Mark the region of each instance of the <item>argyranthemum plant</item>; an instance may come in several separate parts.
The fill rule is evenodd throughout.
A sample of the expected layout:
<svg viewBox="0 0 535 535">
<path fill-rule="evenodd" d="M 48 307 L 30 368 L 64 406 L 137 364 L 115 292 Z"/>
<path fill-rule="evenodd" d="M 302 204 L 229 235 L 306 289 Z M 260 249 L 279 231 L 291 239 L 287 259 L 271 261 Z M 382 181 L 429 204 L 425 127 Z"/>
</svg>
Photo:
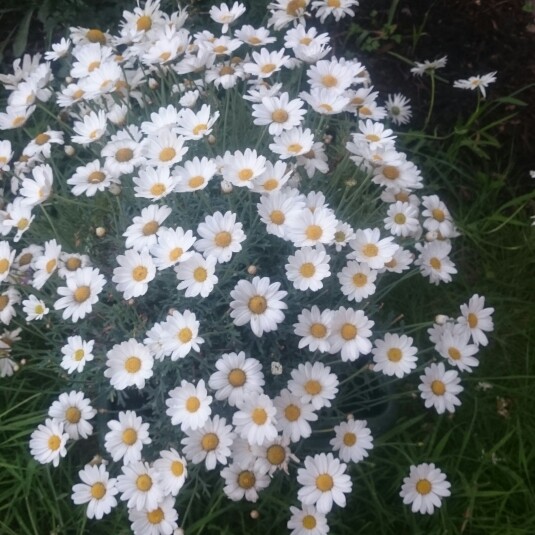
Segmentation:
<svg viewBox="0 0 535 535">
<path fill-rule="evenodd" d="M 429 332 L 439 363 L 429 362 L 419 351 L 415 339 L 390 320 L 402 311 L 383 308 L 386 294 L 410 277 L 412 284 L 447 283 L 457 271 L 451 255 L 458 231 L 444 202 L 426 188 L 418 167 L 396 148 L 396 134 L 384 120 L 388 111 L 393 123 L 406 123 L 411 111 L 400 94 L 381 106 L 362 63 L 331 54 L 330 37 L 313 26 L 314 21 L 351 15 L 357 2 L 274 2 L 267 27 L 239 26 L 246 9 L 237 2 L 210 10 L 215 33 L 190 23 L 186 10 L 165 14 L 155 0 L 124 13 L 117 33 L 77 27 L 42 60 L 39 55 L 15 61 L 13 73 L 0 77 L 8 93 L 7 108 L 0 116 L 5 139 L 0 142 L 0 162 L 5 196 L 1 218 L 0 268 L 1 376 L 14 374 L 18 358 L 32 343 L 36 326 L 46 332 L 46 346 L 35 366 L 51 366 L 65 376 L 65 391 L 51 404 L 46 421 L 31 435 L 30 452 L 39 463 L 58 465 L 73 443 L 97 434 L 83 449 L 79 475 L 73 477 L 72 500 L 87 507 L 87 517 L 99 519 L 116 507 L 127 508 L 134 533 L 172 533 L 184 506 L 180 496 L 200 480 L 222 490 L 230 500 L 256 502 L 275 479 L 284 480 L 288 490 L 288 526 L 292 533 L 328 532 L 327 516 L 334 506 L 343 507 L 353 488 L 349 466 L 373 456 L 374 422 L 395 381 L 417 380 L 426 407 L 452 412 L 462 399 L 461 374 L 471 372 L 492 328 L 491 311 L 478 294 L 461 307 L 462 317 L 434 325 Z M 431 512 L 450 487 L 440 471 L 432 466 L 417 482 L 414 467 L 400 494 L 416 511 Z"/>
</svg>

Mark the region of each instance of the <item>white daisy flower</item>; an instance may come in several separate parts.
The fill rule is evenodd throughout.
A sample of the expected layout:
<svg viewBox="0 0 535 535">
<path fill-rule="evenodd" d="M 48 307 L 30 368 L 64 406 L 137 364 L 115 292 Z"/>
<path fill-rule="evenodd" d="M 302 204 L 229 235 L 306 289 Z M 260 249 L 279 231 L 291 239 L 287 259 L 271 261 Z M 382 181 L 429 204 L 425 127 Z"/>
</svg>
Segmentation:
<svg viewBox="0 0 535 535">
<path fill-rule="evenodd" d="M 180 386 L 169 391 L 169 397 L 166 401 L 167 409 L 166 414 L 171 417 L 171 423 L 174 425 L 179 425 L 183 431 L 189 429 L 197 429 L 201 427 L 205 424 L 211 413 L 211 407 L 212 397 L 207 395 L 204 380 L 201 379 L 196 386 L 186 380 L 182 380 Z"/>
<path fill-rule="evenodd" d="M 330 208 L 323 206 L 312 211 L 306 210 L 300 214 L 299 218 L 293 218 L 288 223 L 287 233 L 286 234 L 296 247 L 313 247 L 321 244 L 326 245 L 333 243 L 337 221 L 334 213 Z"/>
<path fill-rule="evenodd" d="M 353 361 L 357 359 L 362 355 L 366 355 L 370 353 L 372 349 L 372 344 L 369 339 L 372 335 L 371 329 L 375 323 L 367 317 L 362 310 L 355 310 L 350 308 L 340 307 L 334 314 L 332 324 L 332 332 L 329 340 L 331 344 L 330 352 L 333 354 L 340 352 L 343 361 Z"/>
<path fill-rule="evenodd" d="M 176 185 L 176 178 L 170 174 L 169 168 L 160 166 L 156 168 L 150 167 L 146 167 L 140 170 L 138 176 L 133 177 L 135 197 L 157 200 L 161 199 L 173 192 Z"/>
<path fill-rule="evenodd" d="M 229 25 L 239 18 L 246 10 L 244 5 L 236 1 L 230 8 L 227 4 L 222 3 L 219 7 L 215 6 L 212 6 L 209 11 L 210 18 L 216 22 L 222 25 L 221 33 L 225 33 L 228 31 Z"/>
<path fill-rule="evenodd" d="M 251 46 L 255 47 L 264 46 L 268 44 L 272 43 L 276 41 L 276 37 L 271 37 L 269 32 L 265 27 L 255 28 L 250 25 L 244 25 L 239 29 L 234 32 L 235 36 L 243 42 Z"/>
<path fill-rule="evenodd" d="M 236 151 L 234 153 L 226 152 L 222 160 L 222 167 L 221 172 L 224 180 L 238 187 L 245 187 L 252 188 L 254 184 L 254 180 L 265 172 L 266 157 L 258 155 L 256 150 L 247 148 L 244 152 Z"/>
<path fill-rule="evenodd" d="M 310 93 L 304 91 L 299 93 L 299 96 L 310 105 L 315 112 L 324 115 L 332 115 L 340 113 L 344 111 L 349 103 L 349 98 L 341 94 L 335 89 L 318 88 L 310 89 Z"/>
<path fill-rule="evenodd" d="M 252 190 L 259 193 L 264 193 L 271 194 L 272 192 L 279 191 L 288 181 L 292 173 L 292 169 L 284 162 L 278 161 L 274 164 L 266 160 L 265 171 L 260 175 L 254 179 Z"/>
<path fill-rule="evenodd" d="M 151 120 L 142 122 L 140 128 L 145 135 L 154 135 L 176 129 L 180 121 L 182 112 L 178 110 L 175 106 L 169 104 L 166 108 L 160 107 L 157 112 L 152 112 L 150 116 Z"/>
<path fill-rule="evenodd" d="M 169 495 L 176 496 L 184 484 L 187 476 L 187 465 L 186 461 L 173 447 L 168 450 L 164 450 L 160 451 L 160 457 L 154 461 L 153 466 L 159 473 L 159 479 L 160 485 L 165 495 Z"/>
<path fill-rule="evenodd" d="M 117 390 L 122 390 L 130 386 L 135 386 L 139 389 L 144 388 L 146 380 L 152 377 L 154 360 L 149 350 L 146 346 L 132 338 L 119 344 L 115 344 L 107 353 L 106 369 L 104 372 L 104 376 L 110 379 L 110 384 Z"/>
<path fill-rule="evenodd" d="M 410 100 L 401 94 L 398 93 L 388 95 L 388 99 L 385 105 L 388 115 L 394 124 L 399 125 L 408 124 L 412 116 L 412 108 L 410 105 Z"/>
<path fill-rule="evenodd" d="M 108 473 L 104 464 L 97 466 L 87 465 L 77 473 L 82 482 L 77 484 L 73 485 L 71 498 L 75 505 L 87 504 L 86 516 L 90 519 L 94 518 L 98 520 L 102 519 L 104 515 L 109 514 L 117 504 L 115 496 L 118 492 L 115 478 L 110 478 Z"/>
<path fill-rule="evenodd" d="M 261 220 L 266 226 L 266 231 L 281 238 L 285 238 L 289 224 L 292 220 L 300 218 L 302 211 L 305 206 L 304 197 L 297 189 L 284 189 L 283 190 L 274 192 L 268 195 L 261 195 L 260 201 L 257 205 L 258 212 Z"/>
<path fill-rule="evenodd" d="M 314 410 L 315 410 L 311 403 L 304 403 L 299 396 L 291 394 L 288 389 L 283 389 L 280 393 L 274 400 L 274 404 L 277 410 L 277 430 L 282 432 L 282 437 L 288 437 L 291 442 L 298 442 L 303 438 L 307 438 L 311 435 L 312 431 L 309 421 L 317 421 L 318 417 Z"/>
<path fill-rule="evenodd" d="M 310 150 L 303 155 L 297 156 L 296 161 L 297 166 L 303 166 L 309 179 L 313 177 L 317 171 L 325 175 L 329 171 L 328 160 L 325 150 L 325 144 L 321 142 L 315 142 Z"/>
<path fill-rule="evenodd" d="M 209 105 L 203 105 L 197 113 L 188 108 L 182 110 L 180 122 L 176 130 L 178 134 L 184 136 L 184 140 L 198 140 L 211 134 L 214 124 L 219 117 L 219 112 L 215 111 L 213 115 L 210 115 L 211 109 Z"/>
<path fill-rule="evenodd" d="M 443 238 L 453 237 L 455 230 L 453 219 L 447 207 L 436 194 L 430 196 L 422 196 L 422 204 L 425 209 L 422 212 L 422 217 L 426 218 L 423 222 L 423 227 L 427 230 L 433 232 L 438 232 Z"/>
<path fill-rule="evenodd" d="M 457 273 L 456 267 L 448 256 L 451 251 L 451 243 L 444 241 L 435 240 L 418 247 L 420 254 L 414 262 L 417 267 L 418 265 L 423 276 L 428 277 L 430 282 L 437 285 L 441 282 L 451 282 L 453 274 Z"/>
<path fill-rule="evenodd" d="M 326 516 L 318 512 L 315 507 L 312 506 L 302 505 L 300 509 L 294 506 L 290 506 L 291 517 L 287 524 L 288 529 L 291 529 L 290 535 L 327 535 L 329 531 Z"/>
<path fill-rule="evenodd" d="M 149 424 L 143 422 L 141 417 L 137 416 L 135 412 L 130 410 L 126 411 L 122 411 L 118 413 L 118 420 L 110 420 L 107 424 L 110 430 L 104 437 L 105 442 L 104 446 L 106 450 L 116 462 L 122 459 L 125 465 L 141 460 L 141 454 L 143 445 L 152 443 L 148 432 Z"/>
<path fill-rule="evenodd" d="M 288 383 L 288 388 L 291 393 L 300 399 L 302 403 L 311 403 L 315 410 L 331 406 L 331 400 L 335 399 L 338 389 L 339 382 L 337 376 L 331 372 L 331 368 L 319 362 L 307 362 L 303 364 L 299 364 L 297 369 L 292 370 L 291 375 L 292 379 Z"/>
<path fill-rule="evenodd" d="M 374 283 L 377 277 L 377 271 L 372 269 L 366 264 L 353 261 L 349 261 L 345 267 L 337 275 L 341 288 L 342 293 L 346 296 L 349 301 L 353 301 L 360 302 L 375 293 L 376 287 Z"/>
<path fill-rule="evenodd" d="M 400 247 L 398 247 L 391 260 L 385 263 L 383 270 L 379 270 L 379 274 L 384 271 L 396 273 L 401 273 L 406 270 L 409 269 L 414 260 L 414 255 L 409 251 Z"/>
<path fill-rule="evenodd" d="M 204 221 L 197 226 L 197 232 L 201 237 L 194 245 L 197 251 L 201 252 L 205 257 L 212 256 L 216 258 L 218 262 L 223 263 L 227 262 L 231 259 L 233 254 L 242 250 L 242 243 L 246 238 L 242 224 L 236 221 L 236 214 L 228 211 L 223 214 L 219 211 L 207 216 Z"/>
<path fill-rule="evenodd" d="M 278 324 L 284 320 L 284 313 L 281 311 L 288 307 L 282 300 L 288 293 L 284 291 L 279 291 L 280 282 L 271 283 L 270 279 L 266 277 L 254 277 L 252 281 L 240 280 L 230 293 L 232 300 L 230 304 L 231 311 L 230 315 L 233 319 L 233 323 L 238 326 L 250 323 L 251 329 L 256 336 L 261 337 L 264 332 L 270 332 L 278 328 Z"/>
<path fill-rule="evenodd" d="M 411 509 L 413 513 L 419 512 L 421 514 L 432 514 L 435 507 L 440 508 L 442 498 L 450 496 L 450 490 L 451 484 L 447 481 L 446 476 L 440 469 L 436 468 L 434 464 L 422 463 L 423 464 L 410 466 L 410 475 L 404 478 L 402 487 L 400 493 L 404 504 L 411 504 Z"/>
<path fill-rule="evenodd" d="M 217 166 L 214 160 L 203 157 L 200 159 L 196 156 L 192 160 L 184 162 L 183 166 L 174 167 L 173 174 L 176 180 L 175 192 L 190 192 L 200 190 L 206 187 L 217 171 Z"/>
<path fill-rule="evenodd" d="M 93 350 L 94 342 L 93 340 L 85 341 L 79 336 L 72 336 L 67 338 L 67 344 L 60 349 L 63 356 L 60 366 L 68 372 L 69 374 L 75 372 L 73 371 L 81 372 L 85 366 L 86 362 L 90 361 L 94 359 Z"/>
<path fill-rule="evenodd" d="M 293 325 L 295 334 L 301 337 L 298 345 L 299 349 L 306 347 L 311 351 L 329 352 L 331 347 L 329 340 L 333 315 L 331 310 L 320 311 L 315 304 L 310 310 L 304 308 L 298 316 L 298 323 Z"/>
<path fill-rule="evenodd" d="M 12 159 L 14 154 L 12 150 L 12 146 L 10 140 L 0 140 L 0 171 L 9 171 L 10 169 L 9 163 Z"/>
<path fill-rule="evenodd" d="M 443 56 L 443 57 L 432 61 L 428 60 L 424 60 L 424 62 L 415 62 L 415 66 L 410 70 L 414 75 L 419 76 L 424 74 L 434 75 L 434 71 L 440 68 L 444 68 L 447 62 L 447 56 Z"/>
<path fill-rule="evenodd" d="M 489 73 L 484 75 L 480 75 L 472 76 L 467 79 L 462 79 L 454 81 L 453 87 L 457 88 L 473 90 L 478 89 L 483 97 L 484 99 L 486 96 L 486 89 L 488 85 L 496 81 L 496 76 L 497 72 L 496 71 Z"/>
<path fill-rule="evenodd" d="M 263 392 L 264 378 L 261 363 L 256 359 L 246 357 L 244 352 L 223 354 L 216 362 L 215 365 L 218 371 L 211 375 L 208 383 L 210 388 L 216 391 L 214 396 L 218 400 L 228 400 L 229 406 L 235 406 L 239 403 L 241 403 L 253 393 L 260 394 Z"/>
<path fill-rule="evenodd" d="M 495 309 L 491 307 L 485 308 L 485 297 L 474 294 L 470 299 L 468 304 L 462 304 L 460 308 L 462 316 L 457 319 L 458 323 L 468 329 L 473 341 L 477 345 L 487 346 L 489 340 L 484 332 L 492 332 L 494 328 L 492 317 Z"/>
<path fill-rule="evenodd" d="M 256 457 L 258 465 L 262 471 L 271 476 L 278 470 L 282 470 L 289 476 L 288 464 L 292 459 L 295 463 L 300 461 L 291 451 L 289 447 L 290 439 L 288 436 L 277 436 L 275 439 L 265 442 L 262 446 L 254 445 L 252 447 L 253 458 Z"/>
<path fill-rule="evenodd" d="M 333 450 L 338 452 L 340 459 L 345 462 L 360 462 L 370 454 L 367 452 L 373 448 L 373 438 L 365 420 L 355 420 L 351 418 L 347 422 L 342 422 L 338 425 L 334 427 L 335 437 L 330 440 L 330 444 L 333 448 Z"/>
<path fill-rule="evenodd" d="M 321 248 L 304 247 L 295 251 L 295 255 L 288 257 L 289 263 L 285 265 L 286 275 L 289 281 L 293 282 L 293 286 L 297 289 L 303 291 L 309 290 L 316 291 L 323 287 L 322 279 L 329 277 L 331 273 L 329 267 L 330 256 L 326 254 L 325 250 Z"/>
<path fill-rule="evenodd" d="M 375 122 L 369 119 L 365 121 L 359 121 L 359 132 L 354 135 L 355 141 L 363 141 L 367 143 L 371 151 L 381 148 L 385 149 L 389 148 L 393 148 L 395 139 L 397 136 L 393 135 L 393 131 L 385 128 L 383 124 L 379 122 Z"/>
<path fill-rule="evenodd" d="M 380 269 L 384 267 L 387 262 L 391 261 L 395 253 L 399 246 L 393 242 L 394 238 L 390 237 L 381 239 L 379 228 L 367 229 L 358 229 L 354 239 L 348 243 L 353 251 L 348 256 L 348 258 L 357 260 L 359 262 L 363 262 L 373 269 Z"/>
<path fill-rule="evenodd" d="M 328 16 L 332 16 L 337 22 L 342 18 L 346 16 L 355 17 L 355 12 L 351 8 L 359 5 L 358 0 L 314 0 L 312 3 L 312 9 L 316 9 L 316 16 L 322 24 Z"/>
<path fill-rule="evenodd" d="M 196 254 L 190 250 L 196 240 L 191 230 L 184 231 L 180 226 L 175 229 L 169 228 L 159 228 L 157 235 L 157 243 L 150 247 L 150 253 L 154 260 L 154 263 L 158 270 L 162 270 L 173 266 L 179 262 L 186 261 Z"/>
<path fill-rule="evenodd" d="M 397 236 L 407 237 L 411 236 L 416 237 L 421 231 L 420 223 L 418 218 L 419 214 L 417 207 L 414 206 L 407 202 L 396 201 L 389 206 L 387 216 L 384 220 L 384 225 L 385 229 L 390 231 L 392 235 Z"/>
<path fill-rule="evenodd" d="M 377 372 L 382 372 L 388 376 L 395 376 L 399 378 L 410 373 L 417 365 L 417 348 L 413 346 L 413 339 L 405 335 L 401 335 L 386 333 L 383 339 L 378 339 L 373 342 L 375 346 L 372 350 L 374 365 L 373 369 Z"/>
<path fill-rule="evenodd" d="M 274 137 L 273 142 L 269 146 L 270 150 L 277 155 L 282 160 L 303 155 L 312 149 L 314 142 L 314 137 L 311 130 L 307 128 L 303 130 L 301 127 L 295 127 L 284 131 L 279 135 Z"/>
<path fill-rule="evenodd" d="M 22 180 L 21 187 L 18 193 L 23 197 L 22 204 L 25 204 L 31 207 L 41 204 L 47 200 L 51 194 L 53 182 L 53 175 L 52 168 L 47 164 L 43 165 L 39 165 L 32 169 L 32 173 L 33 179 L 25 178 Z"/>
<path fill-rule="evenodd" d="M 87 421 L 94 417 L 97 412 L 90 404 L 90 400 L 84 397 L 84 392 L 72 391 L 68 393 L 62 393 L 56 401 L 52 403 L 48 412 L 48 416 L 63 423 L 64 429 L 71 439 L 76 440 L 80 438 L 86 438 L 93 433 L 93 426 Z"/>
<path fill-rule="evenodd" d="M 216 415 L 211 419 L 209 418 L 207 422 L 201 429 L 185 431 L 186 437 L 181 440 L 186 458 L 194 464 L 204 463 L 207 470 L 213 470 L 218 462 L 222 464 L 227 464 L 227 459 L 231 454 L 230 447 L 235 436 L 230 425 L 226 425 L 226 419 Z"/>
<path fill-rule="evenodd" d="M 285 92 L 276 97 L 263 97 L 261 104 L 253 104 L 253 110 L 254 124 L 262 126 L 269 125 L 268 131 L 272 136 L 279 135 L 285 130 L 289 130 L 300 125 L 307 111 L 303 108 L 304 102 L 300 99 L 290 100 L 288 93 Z"/>
<path fill-rule="evenodd" d="M 67 286 L 58 287 L 57 292 L 61 297 L 53 304 L 56 310 L 64 310 L 62 314 L 63 319 L 72 318 L 73 323 L 83 318 L 92 311 L 92 306 L 98 302 L 98 296 L 102 291 L 106 283 L 105 278 L 100 273 L 98 269 L 89 267 L 84 267 L 78 269 L 74 272 L 66 277 L 65 281 Z"/>
<path fill-rule="evenodd" d="M 33 431 L 29 442 L 30 452 L 36 461 L 42 464 L 52 463 L 54 467 L 58 467 L 61 457 L 65 457 L 67 451 L 65 446 L 69 436 L 64 430 L 63 424 L 60 420 L 46 419 L 45 424 L 40 424 L 37 429 Z"/>
<path fill-rule="evenodd" d="M 233 501 L 238 501 L 244 499 L 250 502 L 256 502 L 258 499 L 258 492 L 263 489 L 269 486 L 271 479 L 258 461 L 247 465 L 239 461 L 237 461 L 221 470 L 221 475 L 225 481 L 224 493 Z"/>
<path fill-rule="evenodd" d="M 198 335 L 199 331 L 200 323 L 196 318 L 196 315 L 188 310 L 181 313 L 175 310 L 172 314 L 168 315 L 165 322 L 165 334 L 162 340 L 162 345 L 164 354 L 170 356 L 172 361 L 186 357 L 191 351 L 200 352 L 200 344 L 204 343 L 204 339 Z"/>
<path fill-rule="evenodd" d="M 131 248 L 135 251 L 143 251 L 151 247 L 157 243 L 157 234 L 165 220 L 168 218 L 172 211 L 172 209 L 166 205 L 159 206 L 152 204 L 143 209 L 140 216 L 135 216 L 132 223 L 122 235 L 126 238 L 125 245 L 127 249 Z"/>
<path fill-rule="evenodd" d="M 354 78 L 359 68 L 356 64 L 349 63 L 345 62 L 343 63 L 335 59 L 331 60 L 322 60 L 311 66 L 307 71 L 307 76 L 312 90 L 331 90 L 336 94 L 341 95 L 354 82 Z"/>
<path fill-rule="evenodd" d="M 67 55 L 72 44 L 70 39 L 63 38 L 57 43 L 50 44 L 52 50 L 45 52 L 44 56 L 46 61 L 55 61 Z"/>
<path fill-rule="evenodd" d="M 9 274 L 13 261 L 15 257 L 16 251 L 11 249 L 8 241 L 0 241 L 0 282 L 4 281 L 8 278 Z"/>
<path fill-rule="evenodd" d="M 107 118 L 104 110 L 99 110 L 98 113 L 91 111 L 86 115 L 84 116 L 82 121 L 75 121 L 73 128 L 74 132 L 78 135 L 71 136 L 71 142 L 86 145 L 90 144 L 100 139 L 106 133 L 107 123 Z"/>
<path fill-rule="evenodd" d="M 267 395 L 254 392 L 250 392 L 247 397 L 241 400 L 237 401 L 236 406 L 238 410 L 233 414 L 233 424 L 238 434 L 252 445 L 262 445 L 264 442 L 273 440 L 277 436 L 276 421 L 276 409 L 272 401 Z"/>
<path fill-rule="evenodd" d="M 84 194 L 88 197 L 94 196 L 97 191 L 103 191 L 109 187 L 114 180 L 111 174 L 106 168 L 102 166 L 98 159 L 81 166 L 77 167 L 75 173 L 67 180 L 67 184 L 72 186 L 71 191 L 73 195 L 78 196 Z"/>
<path fill-rule="evenodd" d="M 306 468 L 299 468 L 297 478 L 298 483 L 303 486 L 298 490 L 298 499 L 305 505 L 315 505 L 318 512 L 325 514 L 330 512 L 334 503 L 345 508 L 346 502 L 345 494 L 350 493 L 352 489 L 352 484 L 350 476 L 345 473 L 346 469 L 346 464 L 342 463 L 331 454 L 322 453 L 312 456 L 306 456 L 304 463 Z"/>
<path fill-rule="evenodd" d="M 16 197 L 13 201 L 6 206 L 6 215 L 0 226 L 0 234 L 4 235 L 9 233 L 11 228 L 15 228 L 17 231 L 13 239 L 15 243 L 19 241 L 24 233 L 29 229 L 35 217 L 31 212 L 31 206 L 24 204 L 22 197 Z"/>
<path fill-rule="evenodd" d="M 114 268 L 112 280 L 117 286 L 117 290 L 123 293 L 123 298 L 126 299 L 143 295 L 148 291 L 148 283 L 155 278 L 156 272 L 156 268 L 152 259 L 147 251 L 138 252 L 133 250 L 127 250 L 124 255 L 117 256 L 118 267 Z"/>
<path fill-rule="evenodd" d="M 200 295 L 204 298 L 210 294 L 218 281 L 218 277 L 214 274 L 217 263 L 216 257 L 209 255 L 206 259 L 200 253 L 193 253 L 191 257 L 186 260 L 175 267 L 176 276 L 180 282 L 176 288 L 180 290 L 186 289 L 185 293 L 186 297 L 193 297 Z"/>
<path fill-rule="evenodd" d="M 153 507 L 145 507 L 140 510 L 133 508 L 129 509 L 128 514 L 129 521 L 131 522 L 131 528 L 134 535 L 158 535 L 179 533 L 178 522 L 178 512 L 174 509 L 175 501 L 172 496 L 165 496 Z"/>
<path fill-rule="evenodd" d="M 9 325 L 11 321 L 17 314 L 15 307 L 16 304 L 20 303 L 21 299 L 21 296 L 17 289 L 13 287 L 7 287 L 9 288 L 0 294 L 0 322 L 5 325 Z"/>
<path fill-rule="evenodd" d="M 246 73 L 250 74 L 259 78 L 269 78 L 274 72 L 278 72 L 281 68 L 285 66 L 290 59 L 290 57 L 284 55 L 284 49 L 270 52 L 267 48 L 263 48 L 258 52 L 252 51 L 252 57 L 253 61 L 245 63 L 243 67 Z"/>
<path fill-rule="evenodd" d="M 143 146 L 142 154 L 147 158 L 147 164 L 151 166 L 160 166 L 171 167 L 182 160 L 188 149 L 184 144 L 185 139 L 169 130 L 161 130 L 158 134 L 152 135 L 145 139 Z"/>
<path fill-rule="evenodd" d="M 446 371 L 444 364 L 441 362 L 437 364 L 433 363 L 424 369 L 424 375 L 420 376 L 421 383 L 418 387 L 421 397 L 425 402 L 425 408 L 434 407 L 438 414 L 442 414 L 447 411 L 453 413 L 456 406 L 460 406 L 461 402 L 457 396 L 460 393 L 465 389 L 460 384 L 460 379 L 457 371 L 453 370 Z"/>
<path fill-rule="evenodd" d="M 39 299 L 34 295 L 30 295 L 28 299 L 22 301 L 23 311 L 26 315 L 26 322 L 42 319 L 49 311 L 49 309 L 43 300 Z"/>
<path fill-rule="evenodd" d="M 437 350 L 441 356 L 447 359 L 449 364 L 456 367 L 461 371 L 472 372 L 474 367 L 479 366 L 479 361 L 475 356 L 479 349 L 477 345 L 473 344 L 469 344 L 470 338 L 470 331 L 459 325 L 455 325 L 450 329 L 445 329 L 436 347 Z"/>
<path fill-rule="evenodd" d="M 89 267 L 91 263 L 89 256 L 77 253 L 73 253 L 61 252 L 60 254 L 59 261 L 58 274 L 61 278 L 65 279 L 69 276 L 74 274 L 78 269 L 82 268 Z"/>
<path fill-rule="evenodd" d="M 120 499 L 127 502 L 128 508 L 134 508 L 139 511 L 144 508 L 155 509 L 164 496 L 163 491 L 159 484 L 159 472 L 147 462 L 136 461 L 121 466 L 122 474 L 118 475 L 116 484 L 118 491 L 122 493 Z"/>
</svg>

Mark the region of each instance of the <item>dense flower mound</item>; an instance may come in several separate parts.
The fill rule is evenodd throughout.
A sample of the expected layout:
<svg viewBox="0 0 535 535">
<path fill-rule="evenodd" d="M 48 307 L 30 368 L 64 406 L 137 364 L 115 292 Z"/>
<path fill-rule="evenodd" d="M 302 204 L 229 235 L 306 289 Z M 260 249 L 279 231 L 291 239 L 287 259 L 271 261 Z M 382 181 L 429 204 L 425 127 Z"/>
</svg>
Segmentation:
<svg viewBox="0 0 535 535">
<path fill-rule="evenodd" d="M 211 8 L 210 14 L 216 33 L 192 25 L 185 10 L 164 14 L 157 0 L 124 12 L 117 34 L 79 27 L 45 54 L 14 61 L 13 73 L 0 76 L 9 95 L 7 108 L 1 115 L 0 170 L 3 180 L 5 204 L 0 214 L 0 320 L 6 327 L 0 342 L 0 374 L 6 378 L 20 367 L 18 349 L 35 343 L 35 328 L 46 335 L 44 357 L 34 365 L 55 368 L 65 376 L 65 391 L 51 404 L 46 421 L 30 437 L 31 454 L 38 462 L 59 465 L 72 443 L 99 434 L 82 452 L 86 460 L 71 488 L 74 504 L 87 504 L 87 517 L 100 519 L 118 506 L 127 507 L 134 534 L 170 534 L 177 527 L 183 489 L 208 473 L 220 475 L 220 487 L 230 500 L 256 502 L 275 478 L 287 479 L 291 491 L 288 527 L 295 534 L 328 532 L 327 513 L 345 505 L 353 486 L 349 467 L 373 454 L 373 425 L 347 412 L 377 416 L 372 409 L 386 384 L 419 377 L 420 406 L 453 413 L 462 400 L 461 376 L 477 367 L 479 348 L 487 344 L 493 312 L 477 294 L 461 307 L 459 318 L 438 317 L 427 338 L 412 328 L 410 337 L 393 318 L 404 311 L 384 309 L 386 295 L 405 284 L 448 283 L 457 270 L 450 256 L 457 230 L 445 202 L 427 189 L 418 167 L 396 148 L 396 135 L 390 126 L 410 121 L 410 107 L 403 95 L 390 96 L 382 106 L 365 67 L 357 60 L 333 56 L 329 37 L 312 24 L 353 14 L 358 1 L 278 1 L 271 4 L 266 28 L 239 23 L 246 9 L 239 3 Z M 431 463 L 412 467 L 400 494 L 415 512 L 430 513 L 450 491 L 446 476 Z"/>
</svg>

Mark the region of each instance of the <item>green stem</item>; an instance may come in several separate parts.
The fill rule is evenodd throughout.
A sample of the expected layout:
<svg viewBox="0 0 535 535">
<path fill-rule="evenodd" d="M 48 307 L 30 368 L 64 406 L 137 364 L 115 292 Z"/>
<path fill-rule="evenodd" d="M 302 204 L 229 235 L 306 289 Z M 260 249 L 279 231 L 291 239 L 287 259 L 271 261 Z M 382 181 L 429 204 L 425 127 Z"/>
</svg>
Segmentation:
<svg viewBox="0 0 535 535">
<path fill-rule="evenodd" d="M 430 121 L 434 106 L 435 100 L 436 84 L 434 71 L 431 71 L 430 75 L 431 81 L 431 97 L 429 105 L 429 107 L 426 119 L 423 128 L 424 132 L 426 130 Z"/>
</svg>

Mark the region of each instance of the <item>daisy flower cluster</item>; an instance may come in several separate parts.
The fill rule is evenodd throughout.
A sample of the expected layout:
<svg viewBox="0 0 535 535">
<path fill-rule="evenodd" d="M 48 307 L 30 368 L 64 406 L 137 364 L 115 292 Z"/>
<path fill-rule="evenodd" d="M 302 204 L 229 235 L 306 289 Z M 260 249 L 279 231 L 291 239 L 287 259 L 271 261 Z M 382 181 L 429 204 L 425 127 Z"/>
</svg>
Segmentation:
<svg viewBox="0 0 535 535">
<path fill-rule="evenodd" d="M 293 496 L 287 525 L 293 535 L 329 532 L 327 517 L 335 505 L 344 508 L 352 490 L 351 465 L 365 462 L 374 445 L 366 399 L 349 379 L 366 375 L 396 381 L 424 370 L 419 387 L 426 407 L 453 412 L 462 389 L 458 373 L 476 368 L 478 347 L 487 345 L 492 311 L 477 294 L 461 310 L 461 317 L 437 322 L 428 333 L 441 362 L 426 364 L 412 338 L 388 324 L 382 303 L 389 288 L 411 278 L 436 285 L 450 282 L 457 271 L 452 255 L 457 228 L 444 200 L 426 189 L 421 171 L 397 146 L 393 125 L 409 121 L 408 101 L 398 93 L 382 103 L 360 61 L 333 56 L 330 36 L 319 29 L 323 21 L 355 15 L 356 1 L 274 1 L 265 28 L 242 24 L 245 8 L 240 2 L 211 8 L 212 31 L 198 28 L 185 9 L 167 15 L 155 0 L 125 12 L 116 33 L 76 26 L 44 56 L 24 56 L 0 81 L 9 93 L 7 109 L 0 114 L 0 166 L 5 204 L 0 212 L 0 320 L 6 329 L 0 338 L 0 376 L 11 376 L 20 367 L 16 357 L 24 354 L 26 330 L 51 330 L 45 357 L 30 364 L 57 368 L 70 385 L 51 404 L 47 418 L 30 437 L 30 452 L 38 463 L 58 465 L 72 444 L 99 435 L 83 449 L 87 460 L 71 490 L 73 503 L 86 506 L 87 517 L 100 519 L 122 504 L 135 534 L 171 534 L 178 527 L 183 495 L 199 477 L 220 485 L 229 500 L 255 502 L 275 478 L 291 482 Z M 404 482 L 402 498 L 420 512 L 432 512 L 450 486 L 432 464 Z M 340 407 L 339 399 L 353 396 L 355 415 Z"/>
</svg>

